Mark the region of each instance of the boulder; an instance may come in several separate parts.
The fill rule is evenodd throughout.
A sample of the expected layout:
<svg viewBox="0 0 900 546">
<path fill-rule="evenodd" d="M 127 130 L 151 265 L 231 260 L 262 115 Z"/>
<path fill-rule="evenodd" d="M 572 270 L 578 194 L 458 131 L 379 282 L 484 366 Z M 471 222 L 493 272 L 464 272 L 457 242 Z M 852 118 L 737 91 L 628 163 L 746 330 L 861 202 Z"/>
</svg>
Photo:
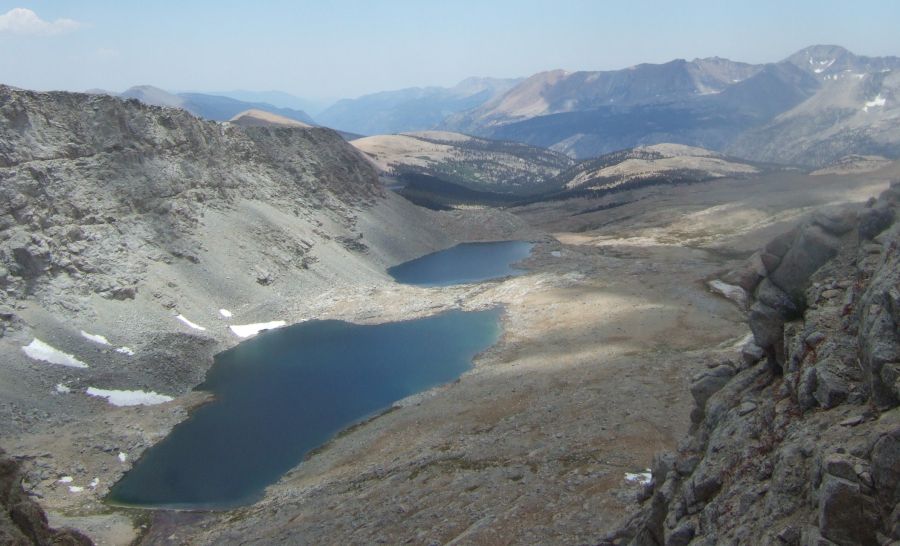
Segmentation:
<svg viewBox="0 0 900 546">
<path fill-rule="evenodd" d="M 768 272 L 762 260 L 760 252 L 756 252 L 740 266 L 722 276 L 722 281 L 725 283 L 738 286 L 748 293 L 752 293 L 759 282 Z"/>
<path fill-rule="evenodd" d="M 711 396 L 724 387 L 735 373 L 735 370 L 729 366 L 722 365 L 702 373 L 694 377 L 690 389 L 692 395 L 696 403 L 698 408 L 703 409 Z"/>
<path fill-rule="evenodd" d="M 859 219 L 858 232 L 860 240 L 871 240 L 890 226 L 894 220 L 894 211 L 885 203 L 880 203 L 871 208 L 868 208 L 861 212 Z"/>
<path fill-rule="evenodd" d="M 782 290 L 776 286 L 773 282 L 766 278 L 761 281 L 757 288 L 755 296 L 757 300 L 774 309 L 786 320 L 790 320 L 799 316 L 801 311 L 800 306 L 794 301 Z"/>
<path fill-rule="evenodd" d="M 811 275 L 837 254 L 839 242 L 835 237 L 827 233 L 821 228 L 815 225 L 810 225 L 803 229 L 795 242 L 785 255 L 776 271 L 770 277 L 771 281 L 789 295 L 794 302 L 804 302 L 804 293 Z"/>
<path fill-rule="evenodd" d="M 859 325 L 860 364 L 870 385 L 874 402 L 881 407 L 895 406 L 900 400 L 900 393 L 892 372 L 895 364 L 900 363 L 900 343 L 896 331 L 897 327 L 890 309 L 885 305 L 873 302 L 868 305 L 862 306 Z M 886 366 L 886 372 L 882 373 Z"/>
<path fill-rule="evenodd" d="M 879 520 L 873 499 L 861 493 L 859 484 L 827 474 L 820 488 L 818 523 L 822 536 L 839 545 L 871 544 L 876 542 L 875 531 L 878 527 Z"/>
<path fill-rule="evenodd" d="M 850 231 L 856 226 L 857 216 L 856 210 L 851 206 L 840 206 L 820 209 L 815 212 L 812 219 L 813 223 L 819 226 L 829 233 L 837 235 L 842 235 Z"/>
<path fill-rule="evenodd" d="M 802 409 L 807 410 L 814 408 L 818 403 L 814 394 L 816 390 L 818 375 L 815 367 L 809 367 L 802 372 L 798 382 L 797 393 L 798 403 Z"/>
<path fill-rule="evenodd" d="M 784 257 L 790 248 L 798 232 L 799 231 L 795 228 L 772 239 L 764 248 L 764 254 L 768 254 L 780 259 Z"/>
<path fill-rule="evenodd" d="M 683 521 L 666 537 L 665 546 L 687 546 L 693 539 L 696 533 L 696 529 L 694 523 L 690 521 Z"/>
<path fill-rule="evenodd" d="M 784 319 L 778 311 L 771 307 L 760 302 L 756 302 L 751 306 L 748 319 L 749 325 L 754 337 L 756 344 L 764 349 L 770 348 L 776 345 L 783 343 L 784 327 Z"/>
<path fill-rule="evenodd" d="M 741 357 L 744 367 L 748 367 L 753 365 L 760 361 L 765 355 L 764 350 L 758 345 L 752 342 L 748 342 L 741 348 Z"/>
<path fill-rule="evenodd" d="M 859 475 L 869 472 L 870 468 L 868 463 L 864 460 L 849 454 L 843 453 L 831 453 L 826 456 L 823 465 L 824 471 L 828 474 L 851 482 L 860 483 Z"/>
<path fill-rule="evenodd" d="M 834 360 L 830 358 L 816 365 L 816 383 L 813 395 L 818 404 L 825 409 L 829 409 L 838 405 L 846 400 L 849 394 L 849 388 L 846 381 L 834 371 L 838 364 Z"/>
<path fill-rule="evenodd" d="M 900 506 L 900 426 L 876 440 L 871 457 L 871 473 L 877 496 L 881 502 L 882 506 Z"/>
<path fill-rule="evenodd" d="M 769 253 L 761 253 L 760 258 L 766 270 L 767 274 L 770 274 L 774 272 L 780 264 L 782 258 Z"/>
</svg>

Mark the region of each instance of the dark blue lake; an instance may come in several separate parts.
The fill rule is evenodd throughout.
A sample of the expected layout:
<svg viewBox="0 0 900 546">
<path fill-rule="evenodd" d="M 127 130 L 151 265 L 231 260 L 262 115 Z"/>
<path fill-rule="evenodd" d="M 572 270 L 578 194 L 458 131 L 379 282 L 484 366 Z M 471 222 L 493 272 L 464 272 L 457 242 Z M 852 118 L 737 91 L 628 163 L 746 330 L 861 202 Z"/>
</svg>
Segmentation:
<svg viewBox="0 0 900 546">
<path fill-rule="evenodd" d="M 387 409 L 393 402 L 432 387 L 453 381 L 470 368 L 473 357 L 496 342 L 500 333 L 499 309 L 479 312 L 452 311 L 421 319 L 376 325 L 360 325 L 339 321 L 311 321 L 264 333 L 216 356 L 205 382 L 196 389 L 214 393 L 216 400 L 197 409 L 189 419 L 175 427 L 165 439 L 145 452 L 132 470 L 113 486 L 107 500 L 114 504 L 170 508 L 223 509 L 253 502 L 261 497 L 263 490 L 300 462 L 313 449 L 323 444 L 343 429 Z"/>
<path fill-rule="evenodd" d="M 442 251 L 435 252 L 390 268 L 387 271 L 397 282 L 422 286 L 443 286 L 476 282 L 520 274 L 524 272 L 511 266 L 529 256 L 533 246 L 532 243 L 520 241 L 503 241 L 501 242 L 463 243 Z"/>
</svg>

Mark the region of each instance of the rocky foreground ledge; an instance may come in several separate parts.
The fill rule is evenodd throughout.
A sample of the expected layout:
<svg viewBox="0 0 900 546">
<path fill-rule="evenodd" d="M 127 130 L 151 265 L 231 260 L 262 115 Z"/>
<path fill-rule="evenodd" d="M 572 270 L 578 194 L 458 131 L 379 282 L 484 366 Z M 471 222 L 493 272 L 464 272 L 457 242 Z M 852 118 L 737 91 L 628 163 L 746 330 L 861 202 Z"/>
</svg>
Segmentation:
<svg viewBox="0 0 900 546">
<path fill-rule="evenodd" d="M 22 476 L 19 464 L 0 449 L 0 544 L 11 545 L 47 544 L 76 546 L 93 544 L 91 540 L 78 531 L 70 529 L 55 530 L 49 527 L 46 515 L 37 503 L 21 488 Z"/>
<path fill-rule="evenodd" d="M 754 339 L 733 359 L 709 363 L 709 369 L 694 379 L 691 390 L 695 402 L 691 433 L 679 445 L 677 453 L 663 452 L 654 459 L 652 481 L 643 492 L 642 508 L 618 530 L 601 539 L 601 544 L 665 545 L 704 544 L 770 544 L 803 545 L 897 544 L 900 539 L 900 318 L 900 222 L 894 222 L 900 200 L 900 181 L 894 181 L 888 190 L 862 207 L 844 207 L 818 211 L 808 222 L 771 242 L 740 268 L 723 277 L 724 285 L 742 291 L 749 304 L 748 318 Z"/>
</svg>

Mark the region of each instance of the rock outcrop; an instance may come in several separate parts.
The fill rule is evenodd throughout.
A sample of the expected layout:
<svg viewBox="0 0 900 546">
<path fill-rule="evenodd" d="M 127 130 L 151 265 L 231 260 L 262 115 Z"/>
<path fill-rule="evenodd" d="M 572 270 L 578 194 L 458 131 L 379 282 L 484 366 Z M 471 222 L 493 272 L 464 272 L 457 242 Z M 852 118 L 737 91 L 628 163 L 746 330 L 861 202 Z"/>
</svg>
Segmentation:
<svg viewBox="0 0 900 546">
<path fill-rule="evenodd" d="M 895 181 L 882 195 L 863 206 L 822 210 L 796 229 L 774 240 L 726 278 L 754 295 L 747 317 L 754 337 L 733 359 L 726 359 L 695 378 L 691 390 L 695 402 L 691 434 L 680 443 L 676 453 L 659 453 L 653 464 L 653 481 L 647 486 L 642 507 L 622 528 L 602 539 L 601 544 L 667 545 L 702 544 L 768 544 L 807 545 L 896 544 L 900 539 L 900 223 L 892 222 L 900 203 L 900 181 Z"/>
<path fill-rule="evenodd" d="M 49 527 L 45 513 L 38 504 L 26 494 L 21 485 L 22 478 L 19 464 L 0 449 L 0 544 L 13 546 L 40 545 L 64 545 L 69 546 L 92 545 L 92 541 L 78 531 L 68 529 L 56 530 Z"/>
</svg>

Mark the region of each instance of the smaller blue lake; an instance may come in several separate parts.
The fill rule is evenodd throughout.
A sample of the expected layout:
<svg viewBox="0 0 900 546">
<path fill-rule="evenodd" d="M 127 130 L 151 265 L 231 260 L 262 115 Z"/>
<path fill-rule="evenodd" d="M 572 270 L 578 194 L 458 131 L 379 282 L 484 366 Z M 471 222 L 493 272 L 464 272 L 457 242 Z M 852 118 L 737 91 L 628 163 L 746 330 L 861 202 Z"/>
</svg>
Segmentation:
<svg viewBox="0 0 900 546">
<path fill-rule="evenodd" d="M 430 287 L 470 283 L 522 274 L 523 271 L 511 266 L 529 256 L 534 244 L 522 241 L 503 241 L 501 242 L 463 243 L 442 251 L 435 252 L 390 268 L 386 271 L 399 283 Z"/>
<path fill-rule="evenodd" d="M 195 410 L 189 419 L 175 427 L 166 438 L 145 452 L 132 469 L 113 486 L 106 500 L 118 505 L 194 509 L 225 509 L 253 502 L 261 497 L 264 489 L 302 461 L 305 455 L 347 427 L 379 413 L 397 400 L 455 379 L 471 367 L 472 359 L 495 343 L 500 334 L 499 309 L 476 312 L 452 311 L 421 319 L 375 325 L 360 325 L 339 321 L 311 321 L 263 333 L 217 356 L 205 382 L 196 388 L 216 395 L 214 401 Z"/>
</svg>

